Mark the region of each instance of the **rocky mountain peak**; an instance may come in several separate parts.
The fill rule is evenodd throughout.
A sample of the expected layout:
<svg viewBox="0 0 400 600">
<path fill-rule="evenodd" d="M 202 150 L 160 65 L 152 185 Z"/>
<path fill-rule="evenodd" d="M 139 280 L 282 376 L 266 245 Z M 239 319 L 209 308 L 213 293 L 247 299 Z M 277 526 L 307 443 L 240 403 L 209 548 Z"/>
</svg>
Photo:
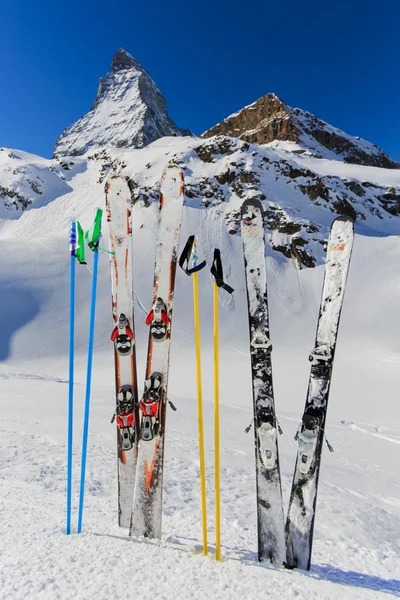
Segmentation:
<svg viewBox="0 0 400 600">
<path fill-rule="evenodd" d="M 168 117 L 166 100 L 152 78 L 140 64 L 126 50 L 120 49 L 113 56 L 110 73 L 100 79 L 94 105 L 89 112 L 72 125 L 66 128 L 56 141 L 53 157 L 72 156 L 79 156 L 95 148 L 111 147 L 122 148 L 141 148 L 164 136 L 178 135 L 192 135 L 190 131 L 181 129 Z"/>
<path fill-rule="evenodd" d="M 201 137 L 206 138 L 216 135 L 222 135 L 236 137 L 249 143 L 266 144 L 277 141 L 296 143 L 294 150 L 298 153 L 307 153 L 318 158 L 325 158 L 343 161 L 349 163 L 388 168 L 399 168 L 399 165 L 388 156 L 377 146 L 361 138 L 349 135 L 337 128 L 333 127 L 310 113 L 298 108 L 291 108 L 274 94 L 270 93 L 263 96 L 252 104 L 229 116 L 220 123 L 203 133 Z"/>
<path fill-rule="evenodd" d="M 144 71 L 143 67 L 135 60 L 131 54 L 121 48 L 117 50 L 112 59 L 111 66 L 111 71 L 114 73 L 124 70 L 134 68 Z"/>
</svg>

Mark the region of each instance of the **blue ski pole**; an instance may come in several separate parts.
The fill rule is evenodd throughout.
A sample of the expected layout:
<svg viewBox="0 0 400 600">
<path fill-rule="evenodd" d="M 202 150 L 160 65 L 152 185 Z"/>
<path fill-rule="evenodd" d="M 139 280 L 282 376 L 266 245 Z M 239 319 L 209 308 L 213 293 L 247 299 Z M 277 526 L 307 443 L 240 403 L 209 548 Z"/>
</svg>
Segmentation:
<svg viewBox="0 0 400 600">
<path fill-rule="evenodd" d="M 85 237 L 90 249 L 94 252 L 94 258 L 92 280 L 91 307 L 90 314 L 87 373 L 84 421 L 82 449 L 81 473 L 78 518 L 78 525 L 77 534 L 81 533 L 82 527 L 84 496 L 86 465 L 89 419 L 91 386 L 92 364 L 94 339 L 95 319 L 96 299 L 97 285 L 99 240 L 101 235 L 101 225 L 102 211 L 97 208 L 94 224 L 90 230 L 86 232 Z"/>
<path fill-rule="evenodd" d="M 74 340 L 75 318 L 75 258 L 82 264 L 86 264 L 84 254 L 84 239 L 82 227 L 78 221 L 70 218 L 69 238 L 70 260 L 70 320 L 69 343 L 69 385 L 68 408 L 68 446 L 67 469 L 67 497 L 66 534 L 69 535 L 71 531 L 72 493 L 72 468 L 73 446 L 73 415 L 74 393 Z"/>
</svg>

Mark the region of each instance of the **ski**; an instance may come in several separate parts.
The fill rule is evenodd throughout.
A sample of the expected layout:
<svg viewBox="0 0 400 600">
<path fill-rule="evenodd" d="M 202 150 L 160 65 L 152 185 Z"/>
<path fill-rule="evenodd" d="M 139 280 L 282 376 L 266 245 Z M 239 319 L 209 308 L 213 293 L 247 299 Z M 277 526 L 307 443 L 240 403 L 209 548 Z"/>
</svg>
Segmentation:
<svg viewBox="0 0 400 600">
<path fill-rule="evenodd" d="M 273 388 L 271 355 L 272 347 L 270 338 L 264 239 L 263 210 L 261 202 L 254 199 L 247 199 L 242 206 L 242 235 L 247 293 L 253 397 L 256 473 L 257 507 L 258 561 L 269 560 L 273 565 L 281 566 L 285 558 L 284 521 L 277 434 L 279 430 L 275 412 Z"/>
<path fill-rule="evenodd" d="M 109 237 L 111 275 L 113 326 L 111 337 L 114 347 L 115 379 L 116 408 L 112 420 L 117 424 L 118 504 L 119 526 L 129 528 L 136 470 L 139 418 L 136 366 L 136 354 L 134 328 L 132 260 L 131 196 L 126 180 L 121 176 L 114 176 L 109 179 L 106 188 L 106 202 Z"/>
<path fill-rule="evenodd" d="M 162 505 L 164 452 L 168 377 L 171 333 L 171 329 L 177 256 L 181 225 L 183 202 L 183 173 L 176 165 L 170 165 L 165 171 L 162 178 L 156 250 L 152 307 L 146 319 L 149 329 L 149 338 L 144 390 L 140 403 L 141 435 L 139 443 L 136 480 L 132 510 L 131 535 L 153 538 L 161 538 Z"/>
<path fill-rule="evenodd" d="M 328 241 L 325 273 L 314 350 L 310 353 L 311 369 L 308 390 L 304 413 L 295 438 L 298 442 L 297 454 L 286 526 L 287 568 L 310 569 L 318 484 L 329 392 L 339 323 L 353 243 L 354 225 L 351 217 L 341 216 L 333 221 Z"/>
</svg>

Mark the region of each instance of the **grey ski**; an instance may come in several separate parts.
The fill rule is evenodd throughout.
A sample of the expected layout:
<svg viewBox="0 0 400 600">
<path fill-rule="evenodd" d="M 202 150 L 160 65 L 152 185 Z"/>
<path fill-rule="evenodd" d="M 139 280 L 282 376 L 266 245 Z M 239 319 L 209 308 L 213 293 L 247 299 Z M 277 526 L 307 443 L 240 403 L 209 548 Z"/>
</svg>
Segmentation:
<svg viewBox="0 0 400 600">
<path fill-rule="evenodd" d="M 324 431 L 335 350 L 340 317 L 353 244 L 354 226 L 352 219 L 346 216 L 340 216 L 333 221 L 328 241 L 325 273 L 314 350 L 310 353 L 311 369 L 305 409 L 297 434 L 298 448 L 286 526 L 287 568 L 310 569 L 317 496 Z"/>
<path fill-rule="evenodd" d="M 248 305 L 248 310 L 253 397 L 257 503 L 258 555 L 259 561 L 270 561 L 273 565 L 282 566 L 285 557 L 284 521 L 277 435 L 279 428 L 276 417 L 274 400 L 271 356 L 272 346 L 270 337 L 265 258 L 265 247 L 262 203 L 256 199 L 249 199 L 242 204 L 242 235 Z"/>
</svg>

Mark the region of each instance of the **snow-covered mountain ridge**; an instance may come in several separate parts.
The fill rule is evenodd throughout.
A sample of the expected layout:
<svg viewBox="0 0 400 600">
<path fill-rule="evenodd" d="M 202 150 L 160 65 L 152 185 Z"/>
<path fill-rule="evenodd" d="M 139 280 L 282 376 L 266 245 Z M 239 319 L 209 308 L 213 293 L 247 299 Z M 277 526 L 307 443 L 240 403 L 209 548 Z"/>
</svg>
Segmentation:
<svg viewBox="0 0 400 600">
<path fill-rule="evenodd" d="M 228 232 L 233 235 L 239 232 L 240 208 L 243 200 L 252 196 L 263 200 L 267 238 L 271 247 L 288 258 L 295 257 L 299 265 L 311 267 L 321 263 L 324 257 L 324 245 L 330 224 L 336 214 L 347 214 L 355 218 L 357 230 L 373 235 L 400 234 L 400 217 L 396 214 L 400 203 L 400 171 L 369 167 L 316 158 L 293 152 L 293 144 L 276 144 L 272 147 L 261 146 L 222 136 L 205 139 L 195 138 L 163 138 L 140 150 L 119 150 L 110 148 L 88 153 L 81 157 L 47 160 L 21 152 L 4 149 L 0 150 L 0 193 L 3 198 L 2 218 L 18 219 L 22 211 L 39 207 L 73 190 L 73 178 L 91 165 L 97 173 L 97 181 L 102 185 L 110 173 L 121 173 L 126 176 L 131 190 L 133 203 L 141 202 L 147 205 L 158 201 L 161 174 L 169 160 L 178 163 L 184 170 L 186 205 L 206 211 L 208 207 L 218 207 Z"/>
<path fill-rule="evenodd" d="M 132 209 L 136 332 L 139 385 L 143 382 L 148 331 L 143 321 L 151 299 L 158 205 L 155 201 L 161 173 L 170 160 L 182 163 L 188 192 L 202 177 L 216 184 L 231 160 L 251 165 L 261 156 L 272 161 L 262 181 L 276 193 L 292 189 L 277 176 L 278 155 L 293 168 L 308 169 L 320 177 L 368 181 L 375 186 L 399 186 L 399 172 L 294 155 L 281 148 L 261 148 L 230 139 L 162 138 L 142 150 L 106 150 L 58 163 L 16 151 L 0 151 L 6 176 L 21 185 L 26 177 L 41 184 L 40 195 L 30 189 L 32 203 L 24 210 L 3 208 L 0 231 L 1 258 L 1 403 L 2 511 L 5 516 L 0 527 L 6 555 L 2 569 L 4 598 L 122 599 L 131 583 L 167 600 L 185 598 L 188 584 L 196 597 L 226 600 L 279 598 L 375 600 L 400 593 L 398 574 L 400 505 L 398 501 L 400 424 L 397 397 L 400 360 L 398 306 L 400 248 L 396 215 L 381 219 L 365 209 L 365 220 L 356 221 L 356 236 L 336 354 L 326 434 L 336 450 L 332 455 L 324 450 L 311 574 L 273 570 L 256 563 L 256 524 L 253 437 L 243 431 L 252 418 L 248 328 L 241 238 L 228 232 L 224 215 L 230 203 L 186 195 L 180 248 L 192 232 L 198 235 L 199 247 L 210 265 L 213 247 L 220 247 L 226 280 L 234 288 L 233 305 L 220 299 L 220 342 L 222 552 L 227 561 L 219 564 L 190 552 L 201 545 L 192 300 L 192 280 L 181 272 L 177 272 L 169 392 L 178 412 L 168 411 L 167 422 L 163 529 L 162 544 L 132 540 L 117 525 L 115 449 L 115 428 L 109 421 L 115 407 L 109 259 L 105 252 L 100 255 L 84 529 L 82 536 L 64 536 L 69 284 L 68 217 L 75 216 L 87 228 L 92 221 L 94 208 L 105 204 L 104 182 L 113 168 L 125 174 L 137 199 Z M 285 509 L 291 484 L 296 448 L 293 438 L 303 409 L 309 372 L 308 354 L 313 346 L 324 267 L 298 270 L 294 254 L 290 259 L 268 246 L 266 262 L 273 348 L 273 375 L 277 413 L 284 433 L 279 440 Z M 206 269 L 199 274 L 205 432 L 210 547 L 214 544 L 213 495 L 213 356 L 212 283 Z M 91 275 L 77 264 L 76 315 L 76 403 L 74 507 L 77 501 Z M 288 212 L 295 214 L 293 202 L 297 198 L 299 215 L 312 210 L 313 221 L 319 222 L 321 241 L 335 213 L 298 192 L 284 195 Z M 309 241 L 319 263 L 324 260 L 323 244 Z M 286 235 L 267 228 L 267 240 Z M 107 248 L 107 224 L 104 218 L 102 247 Z M 23 513 L 24 533 L 14 543 Z M 220 144 L 229 144 L 228 153 L 223 153 Z M 27 550 L 35 543 L 35 555 Z M 93 258 L 88 251 L 89 270 Z"/>
<path fill-rule="evenodd" d="M 90 112 L 64 131 L 57 141 L 53 161 L 31 157 L 21 152 L 4 149 L 0 153 L 0 196 L 3 200 L 2 214 L 7 218 L 17 218 L 20 211 L 40 206 L 71 190 L 70 183 L 76 173 L 86 168 L 89 160 L 97 165 L 99 182 L 103 182 L 109 173 L 122 173 L 128 178 L 133 202 L 142 201 L 146 204 L 158 200 L 160 175 L 167 161 L 173 160 L 182 166 L 185 176 L 185 191 L 187 204 L 197 208 L 220 206 L 227 229 L 232 235 L 238 232 L 241 203 L 248 197 L 258 197 L 264 204 L 266 229 L 270 246 L 288 258 L 295 257 L 299 266 L 313 267 L 323 261 L 323 246 L 334 214 L 348 214 L 355 220 L 359 230 L 382 234 L 399 233 L 400 189 L 397 165 L 381 150 L 368 142 L 352 137 L 320 120 L 307 112 L 289 107 L 273 94 L 268 94 L 225 120 L 198 138 L 180 137 L 186 133 L 177 128 L 168 117 L 164 98 L 150 76 L 130 54 L 120 49 L 113 57 L 110 74 L 101 79 L 94 107 Z M 138 155 L 138 147 L 145 151 Z"/>
</svg>

